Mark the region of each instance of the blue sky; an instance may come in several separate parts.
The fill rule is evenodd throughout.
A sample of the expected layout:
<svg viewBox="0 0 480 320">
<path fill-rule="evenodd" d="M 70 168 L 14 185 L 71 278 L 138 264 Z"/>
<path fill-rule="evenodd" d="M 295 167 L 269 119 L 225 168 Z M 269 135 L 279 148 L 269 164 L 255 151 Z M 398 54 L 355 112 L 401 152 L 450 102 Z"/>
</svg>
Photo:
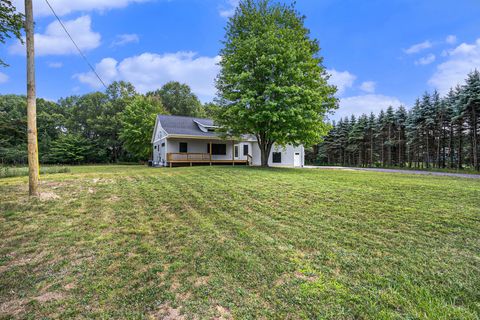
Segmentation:
<svg viewBox="0 0 480 320">
<path fill-rule="evenodd" d="M 436 88 L 442 93 L 463 80 L 467 73 L 476 67 L 480 69 L 480 3 L 476 0 L 298 0 L 297 9 L 307 16 L 306 23 L 312 35 L 320 41 L 325 66 L 333 76 L 330 81 L 339 87 L 340 108 L 333 118 L 355 113 L 377 111 L 391 104 L 411 106 L 418 95 Z M 141 93 L 158 88 L 167 81 L 174 80 L 188 83 L 203 102 L 210 101 L 215 95 L 213 79 L 218 71 L 218 56 L 226 22 L 236 5 L 237 0 L 49 0 L 75 39 L 105 81 L 124 80 L 131 81 Z M 38 96 L 53 100 L 63 97 L 102 89 L 101 85 L 89 70 L 49 11 L 43 0 L 35 0 Z M 25 49 L 13 40 L 0 49 L 0 56 L 11 65 L 7 68 L 0 68 L 0 94 L 25 92 Z M 15 0 L 18 7 L 22 10 L 23 0 Z"/>
</svg>

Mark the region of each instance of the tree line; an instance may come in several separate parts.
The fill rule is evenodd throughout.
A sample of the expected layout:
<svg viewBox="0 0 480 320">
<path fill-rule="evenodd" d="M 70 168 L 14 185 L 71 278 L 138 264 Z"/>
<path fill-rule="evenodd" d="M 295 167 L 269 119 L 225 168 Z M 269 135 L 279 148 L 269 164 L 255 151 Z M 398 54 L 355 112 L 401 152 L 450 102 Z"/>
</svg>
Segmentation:
<svg viewBox="0 0 480 320">
<path fill-rule="evenodd" d="M 159 89 L 142 95 L 137 92 L 131 83 L 121 81 L 112 83 L 104 92 L 96 92 L 62 98 L 57 102 L 37 98 L 37 115 L 40 163 L 66 163 L 70 164 L 130 162 L 149 159 L 151 151 L 150 141 L 157 113 L 165 114 L 206 117 L 212 108 L 211 104 L 203 105 L 187 85 L 176 82 L 169 82 Z M 26 97 L 19 95 L 0 95 L 0 164 L 22 165 L 27 163 L 27 138 Z"/>
<path fill-rule="evenodd" d="M 430 93 L 426 92 L 422 97 L 417 99 L 413 107 L 408 111 L 402 106 L 395 109 L 391 106 L 378 114 L 363 115 L 357 118 L 353 116 L 344 118 L 332 124 L 332 128 L 322 143 L 316 146 L 310 156 L 312 161 L 321 164 L 370 167 L 388 167 L 393 166 L 415 168 L 447 168 L 458 169 L 469 168 L 480 170 L 479 151 L 480 83 L 480 72 L 476 70 L 469 74 L 464 84 L 451 89 L 446 96 L 441 97 L 437 91 Z"/>
</svg>

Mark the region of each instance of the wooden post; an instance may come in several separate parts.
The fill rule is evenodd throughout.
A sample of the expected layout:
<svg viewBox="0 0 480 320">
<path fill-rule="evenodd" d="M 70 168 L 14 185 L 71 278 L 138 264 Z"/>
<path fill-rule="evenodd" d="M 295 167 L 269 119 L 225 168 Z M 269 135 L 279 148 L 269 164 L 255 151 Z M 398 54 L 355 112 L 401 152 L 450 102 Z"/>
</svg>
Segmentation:
<svg viewBox="0 0 480 320">
<path fill-rule="evenodd" d="M 25 24 L 27 60 L 27 117 L 28 151 L 29 177 L 29 195 L 35 197 L 39 196 L 38 184 L 39 182 L 39 171 L 38 148 L 37 133 L 36 110 L 36 95 L 35 74 L 34 51 L 34 28 L 33 15 L 32 0 L 25 0 Z"/>
<path fill-rule="evenodd" d="M 235 164 L 235 156 L 234 158 L 235 153 L 235 149 L 234 140 L 232 140 L 232 166 L 236 165 Z"/>
<path fill-rule="evenodd" d="M 209 145 L 209 151 L 210 163 L 210 167 L 212 164 L 212 143 L 210 140 Z"/>
</svg>

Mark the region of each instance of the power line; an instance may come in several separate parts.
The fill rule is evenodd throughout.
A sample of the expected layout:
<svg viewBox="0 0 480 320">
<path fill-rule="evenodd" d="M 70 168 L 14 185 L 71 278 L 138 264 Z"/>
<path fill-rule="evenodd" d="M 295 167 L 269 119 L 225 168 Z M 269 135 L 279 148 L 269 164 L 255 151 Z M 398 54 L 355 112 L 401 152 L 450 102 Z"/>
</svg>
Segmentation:
<svg viewBox="0 0 480 320">
<path fill-rule="evenodd" d="M 79 53 L 88 65 L 92 71 L 96 76 L 103 86 L 107 89 L 107 87 L 105 83 L 101 78 L 94 68 L 90 63 L 87 58 L 83 53 L 68 31 L 66 27 L 61 20 L 51 5 L 48 0 L 45 0 L 47 4 L 58 21 L 72 42 L 75 46 Z"/>
</svg>

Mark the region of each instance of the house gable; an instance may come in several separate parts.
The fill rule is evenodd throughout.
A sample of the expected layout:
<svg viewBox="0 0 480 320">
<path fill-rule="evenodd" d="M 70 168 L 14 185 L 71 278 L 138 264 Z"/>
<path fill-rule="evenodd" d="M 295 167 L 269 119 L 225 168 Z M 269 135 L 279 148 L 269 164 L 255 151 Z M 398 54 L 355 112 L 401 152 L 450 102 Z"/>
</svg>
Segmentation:
<svg viewBox="0 0 480 320">
<path fill-rule="evenodd" d="M 157 116 L 154 129 L 152 135 L 151 143 L 155 143 L 157 141 L 162 139 L 168 135 L 168 134 L 163 128 L 160 121 L 158 116 Z"/>
</svg>

